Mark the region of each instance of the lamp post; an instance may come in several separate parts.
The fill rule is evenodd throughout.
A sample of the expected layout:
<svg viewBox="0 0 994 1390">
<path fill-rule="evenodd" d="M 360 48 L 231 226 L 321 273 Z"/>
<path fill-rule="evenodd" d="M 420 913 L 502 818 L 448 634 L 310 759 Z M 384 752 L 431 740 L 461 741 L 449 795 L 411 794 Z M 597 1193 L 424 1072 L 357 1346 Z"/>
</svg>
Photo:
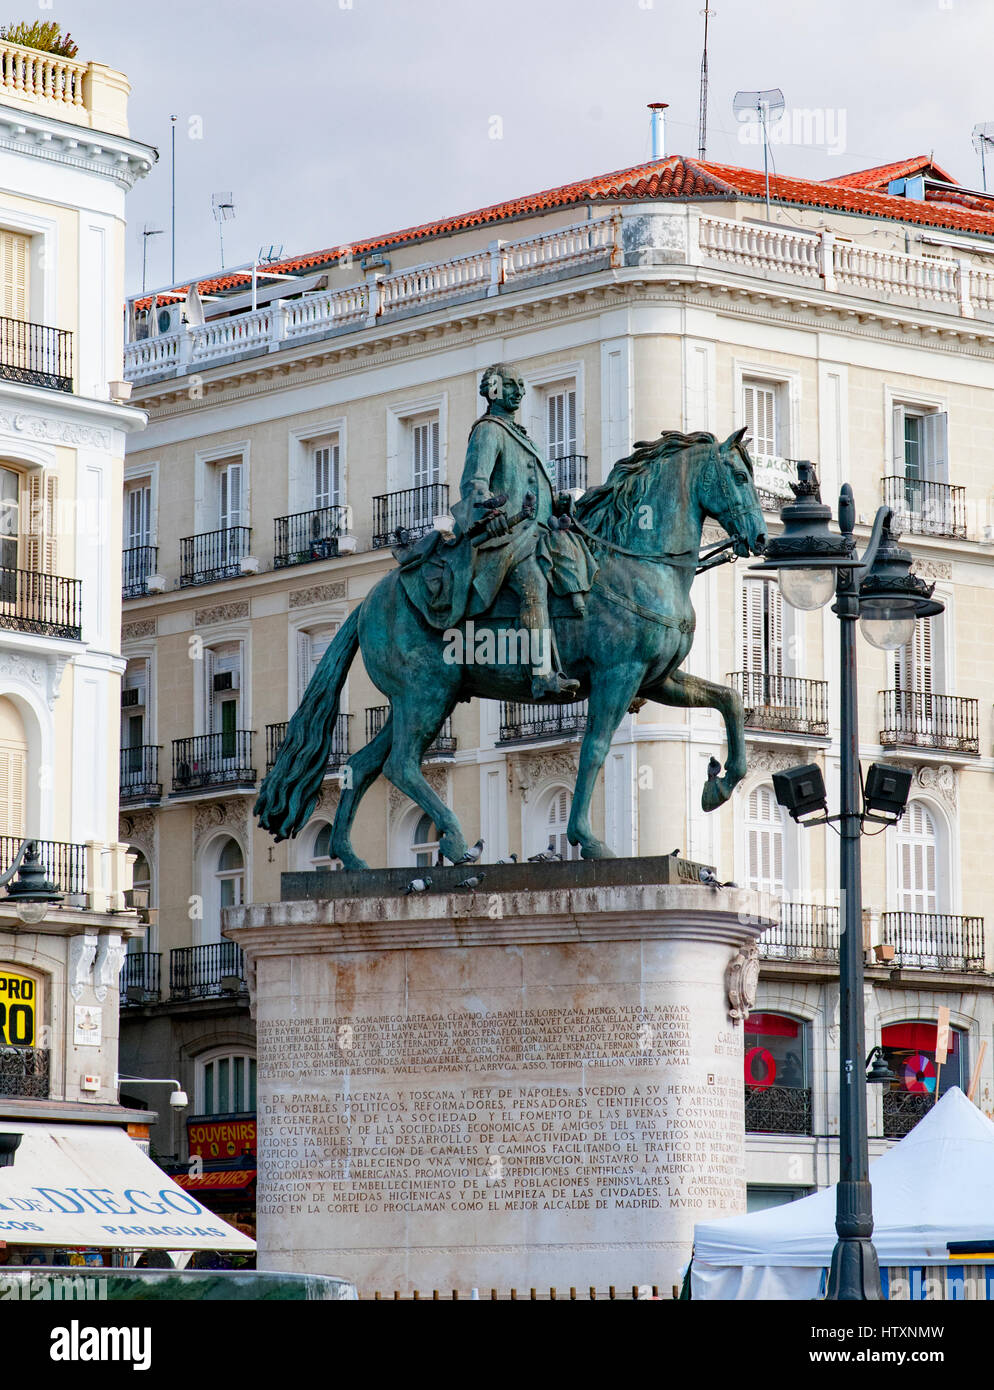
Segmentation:
<svg viewBox="0 0 994 1390">
<path fill-rule="evenodd" d="M 834 596 L 833 612 L 840 618 L 841 689 L 840 708 L 841 746 L 840 809 L 838 816 L 823 815 L 817 823 L 838 821 L 840 837 L 841 942 L 840 953 L 840 1174 L 837 1189 L 836 1240 L 826 1295 L 830 1301 L 882 1300 L 878 1261 L 871 1237 L 873 1228 L 868 1156 L 863 990 L 863 950 L 860 840 L 865 819 L 882 819 L 867 812 L 862 794 L 859 757 L 856 622 L 873 647 L 894 651 L 912 638 L 917 619 L 942 612 L 944 605 L 930 597 L 934 588 L 910 573 L 911 553 L 898 547 L 890 507 L 880 507 L 863 557 L 856 555 L 854 499 L 850 485 L 842 486 L 838 507 L 838 532 L 830 531 L 831 510 L 822 503 L 814 465 L 798 462 L 798 484 L 790 484 L 796 499 L 781 510 L 784 533 L 767 544 L 762 563 L 751 568 L 776 573 L 785 602 L 804 611 L 822 607 Z"/>
</svg>

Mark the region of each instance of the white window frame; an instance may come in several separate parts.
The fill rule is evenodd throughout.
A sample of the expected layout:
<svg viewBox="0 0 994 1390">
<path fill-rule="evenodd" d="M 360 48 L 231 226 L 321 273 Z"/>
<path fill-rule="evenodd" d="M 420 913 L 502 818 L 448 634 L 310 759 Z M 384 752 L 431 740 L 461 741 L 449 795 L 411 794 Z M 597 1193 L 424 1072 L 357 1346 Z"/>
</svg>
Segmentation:
<svg viewBox="0 0 994 1390">
<path fill-rule="evenodd" d="M 442 393 L 389 405 L 386 410 L 387 442 L 387 492 L 404 491 L 414 486 L 412 471 L 412 446 L 410 426 L 422 416 L 437 414 L 439 430 L 439 484 L 449 483 L 447 457 L 448 417 L 448 393 Z"/>
<path fill-rule="evenodd" d="M 782 676 L 787 677 L 802 677 L 804 672 L 805 636 L 805 613 L 795 610 L 781 597 L 781 628 Z M 745 646 L 744 617 L 744 586 L 748 583 L 776 583 L 775 579 L 771 580 L 743 573 L 742 567 L 736 567 L 735 648 L 735 670 L 744 669 L 741 662 Z"/>
<path fill-rule="evenodd" d="M 314 510 L 313 484 L 312 446 L 318 440 L 328 436 L 338 436 L 340 494 L 339 505 L 348 505 L 348 474 L 347 423 L 345 416 L 338 416 L 291 429 L 288 434 L 288 480 L 287 507 L 289 516 Z"/>
<path fill-rule="evenodd" d="M 778 388 L 780 394 L 779 419 L 779 453 L 771 457 L 794 458 L 801 456 L 801 390 L 802 380 L 800 371 L 775 364 L 735 358 L 733 362 L 733 411 L 734 429 L 745 427 L 744 386 L 749 381 Z M 757 485 L 764 486 L 761 477 Z M 749 448 L 752 454 L 754 445 Z"/>
<path fill-rule="evenodd" d="M 220 529 L 219 510 L 219 481 L 216 466 L 221 461 L 242 459 L 240 526 L 251 527 L 251 490 L 250 441 L 242 440 L 196 452 L 194 473 L 195 489 L 194 518 L 194 534 L 203 534 Z"/>
<path fill-rule="evenodd" d="M 251 902 L 251 864 L 249 848 L 238 835 L 223 827 L 201 850 L 198 867 L 198 882 L 203 905 L 203 916 L 194 922 L 195 945 L 215 944 L 225 939 L 220 934 L 220 885 L 222 874 L 219 868 L 219 860 L 224 842 L 233 839 L 242 854 L 242 903 Z M 207 936 L 207 928 L 216 922 L 218 926 L 218 937 Z M 235 871 L 230 871 L 224 876 L 235 877 Z"/>
<path fill-rule="evenodd" d="M 41 217 L 5 205 L 0 212 L 0 225 L 3 229 L 32 237 L 30 252 L 29 321 L 53 325 L 61 320 L 58 311 L 59 295 L 58 272 L 59 265 L 58 244 L 58 225 L 55 219 Z"/>
<path fill-rule="evenodd" d="M 147 666 L 147 679 L 148 685 L 146 697 L 145 724 L 146 743 L 154 745 L 157 741 L 157 690 L 156 686 L 157 670 L 157 649 L 154 643 L 145 641 L 138 643 L 123 643 L 122 654 L 126 662 L 145 660 Z M 124 672 L 122 672 L 122 689 L 123 683 Z"/>
<path fill-rule="evenodd" d="M 962 885 L 959 852 L 960 842 L 958 812 L 947 808 L 940 801 L 917 785 L 913 785 L 909 801 L 921 801 L 931 816 L 936 828 L 936 914 L 959 915 L 962 911 Z M 897 912 L 910 910 L 901 907 L 899 897 L 901 878 L 899 834 L 885 835 L 886 853 L 886 892 L 887 910 Z M 938 758 L 933 761 L 941 763 L 944 759 Z"/>
<path fill-rule="evenodd" d="M 531 804 L 523 808 L 524 814 L 522 858 L 527 859 L 529 854 L 545 850 L 549 841 L 549 816 L 553 801 L 565 792 L 571 809 L 573 790 L 559 779 L 549 779 L 529 799 Z M 577 860 L 581 857 L 579 847 L 567 843 L 567 852 L 563 853 L 561 844 L 559 850 L 564 859 Z M 565 841 L 565 824 L 560 834 Z"/>
<path fill-rule="evenodd" d="M 782 902 L 816 903 L 819 897 L 810 886 L 809 873 L 809 846 L 807 838 L 800 833 L 800 829 L 780 807 L 783 853 L 783 883 Z M 763 787 L 773 790 L 768 774 L 761 774 L 750 779 L 736 795 L 734 825 L 734 844 L 735 880 L 746 885 L 750 880 L 748 832 L 750 822 L 748 816 L 748 801 L 753 791 Z"/>
<path fill-rule="evenodd" d="M 130 485 L 148 484 L 150 490 L 150 545 L 154 546 L 158 544 L 159 467 L 159 461 L 147 463 L 133 463 L 124 467 L 124 481 L 125 498 Z M 126 522 L 126 510 L 122 513 L 122 535 L 124 534 Z"/>
<path fill-rule="evenodd" d="M 894 419 L 897 406 L 919 415 L 945 414 L 947 421 L 947 477 L 936 481 L 949 482 L 949 465 L 954 450 L 953 427 L 953 415 L 950 410 L 947 396 L 917 388 L 906 390 L 885 384 L 883 394 L 884 418 L 884 466 L 886 476 L 894 476 L 897 444 L 894 435 Z M 903 445 L 902 440 L 902 465 L 900 471 L 902 477 L 905 472 Z"/>
<path fill-rule="evenodd" d="M 299 665 L 299 640 L 301 634 L 310 632 L 315 628 L 331 624 L 343 625 L 348 615 L 348 604 L 334 606 L 316 605 L 310 609 L 294 610 L 298 615 L 288 625 L 287 698 L 288 717 L 292 716 L 299 704 L 298 693 L 300 676 Z M 349 712 L 348 696 L 349 682 L 347 677 L 340 696 L 339 712 Z"/>
<path fill-rule="evenodd" d="M 521 410 L 521 417 L 530 436 L 547 464 L 545 456 L 547 440 L 547 397 L 553 390 L 572 388 L 576 393 L 576 453 L 588 457 L 588 478 L 589 474 L 589 457 L 586 445 L 585 396 L 585 363 L 579 360 L 554 363 L 544 368 L 522 371 L 521 376 L 526 392 Z M 615 460 L 610 460 L 608 466 L 612 466 Z"/>
<path fill-rule="evenodd" d="M 256 1063 L 256 1079 L 258 1096 L 258 1065 L 257 1054 L 246 1047 L 235 1043 L 215 1048 L 197 1056 L 194 1060 L 195 1077 L 194 1094 L 196 1108 L 195 1113 L 199 1115 L 205 1115 L 205 1068 L 222 1060 L 239 1058 Z M 213 1111 L 212 1114 L 231 1113 L 237 1114 L 254 1112 L 239 1108 L 238 1110 L 225 1112 Z"/>
<path fill-rule="evenodd" d="M 195 734 L 200 735 L 210 732 L 208 725 L 208 651 L 230 642 L 238 642 L 241 647 L 239 698 L 239 727 L 247 730 L 253 728 L 252 715 L 251 625 L 246 623 L 235 627 L 200 630 L 197 635 L 203 639 L 203 651 L 200 661 L 191 663 L 196 669 L 194 677 L 198 691 L 195 701 Z"/>
</svg>

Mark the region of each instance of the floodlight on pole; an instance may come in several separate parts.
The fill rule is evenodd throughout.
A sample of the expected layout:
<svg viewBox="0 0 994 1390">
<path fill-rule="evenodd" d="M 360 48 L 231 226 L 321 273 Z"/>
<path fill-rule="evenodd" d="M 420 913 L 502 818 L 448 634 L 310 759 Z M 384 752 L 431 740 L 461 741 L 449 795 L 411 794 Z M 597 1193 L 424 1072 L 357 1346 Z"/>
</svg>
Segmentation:
<svg viewBox="0 0 994 1390">
<path fill-rule="evenodd" d="M 235 210 L 231 191 L 212 193 L 212 213 L 219 229 L 220 251 L 220 264 L 222 271 L 224 268 L 223 235 L 223 226 L 225 222 L 234 218 Z"/>
<path fill-rule="evenodd" d="M 765 196 L 767 221 L 770 217 L 769 160 L 768 150 L 769 146 L 769 121 L 779 117 L 786 108 L 782 89 L 766 89 L 764 90 L 741 90 L 736 92 L 733 101 L 733 113 L 740 121 L 744 118 L 755 118 L 760 122 L 763 132 Z"/>
<path fill-rule="evenodd" d="M 984 192 L 988 191 L 986 168 L 986 152 L 987 148 L 994 145 L 994 122 L 983 122 L 974 126 L 972 133 L 972 142 L 975 149 L 979 153 L 981 160 L 983 187 Z"/>
</svg>

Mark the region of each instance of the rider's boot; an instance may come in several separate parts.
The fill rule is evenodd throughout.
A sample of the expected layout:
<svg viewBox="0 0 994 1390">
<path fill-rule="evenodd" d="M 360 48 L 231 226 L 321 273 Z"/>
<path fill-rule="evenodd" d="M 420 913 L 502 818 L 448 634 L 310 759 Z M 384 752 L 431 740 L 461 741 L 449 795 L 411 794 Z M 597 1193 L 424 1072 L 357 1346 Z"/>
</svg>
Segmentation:
<svg viewBox="0 0 994 1390">
<path fill-rule="evenodd" d="M 536 564 L 531 574 L 526 570 L 521 587 L 522 600 L 520 622 L 540 644 L 538 652 L 534 652 L 531 692 L 533 699 L 537 700 L 551 696 L 573 699 L 579 690 L 579 682 L 569 677 L 561 670 L 553 667 L 554 660 L 558 663 L 548 606 L 548 590 L 545 578 Z"/>
</svg>

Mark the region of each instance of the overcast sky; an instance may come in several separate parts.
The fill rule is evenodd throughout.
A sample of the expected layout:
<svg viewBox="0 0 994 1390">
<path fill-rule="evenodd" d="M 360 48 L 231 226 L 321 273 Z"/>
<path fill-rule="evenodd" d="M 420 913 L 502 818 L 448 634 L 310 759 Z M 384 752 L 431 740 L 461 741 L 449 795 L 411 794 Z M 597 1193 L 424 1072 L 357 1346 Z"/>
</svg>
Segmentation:
<svg viewBox="0 0 994 1390">
<path fill-rule="evenodd" d="M 231 191 L 237 213 L 224 229 L 226 265 L 245 262 L 273 243 L 288 254 L 354 240 L 642 161 L 650 156 L 647 101 L 668 100 L 667 151 L 696 155 L 703 0 L 283 0 L 50 0 L 39 14 L 70 29 L 83 58 L 100 60 L 129 74 L 131 134 L 159 148 L 160 163 L 129 197 L 129 290 L 140 288 L 142 227 L 166 229 L 148 242 L 148 287 L 170 280 L 170 114 L 177 120 L 177 277 L 206 273 L 221 264 L 210 195 Z M 777 170 L 820 178 L 930 150 L 961 183 L 980 187 L 980 164 L 969 137 L 976 122 L 994 119 L 990 74 L 994 5 L 986 0 L 712 0 L 708 158 L 761 168 L 762 147 L 744 143 L 731 109 L 735 89 L 782 87 L 789 109 L 818 110 L 822 147 L 781 141 L 773 151 Z M 34 17 L 35 6 L 24 0 L 9 17 Z M 802 141 L 813 133 L 795 120 L 787 132 Z"/>
</svg>

